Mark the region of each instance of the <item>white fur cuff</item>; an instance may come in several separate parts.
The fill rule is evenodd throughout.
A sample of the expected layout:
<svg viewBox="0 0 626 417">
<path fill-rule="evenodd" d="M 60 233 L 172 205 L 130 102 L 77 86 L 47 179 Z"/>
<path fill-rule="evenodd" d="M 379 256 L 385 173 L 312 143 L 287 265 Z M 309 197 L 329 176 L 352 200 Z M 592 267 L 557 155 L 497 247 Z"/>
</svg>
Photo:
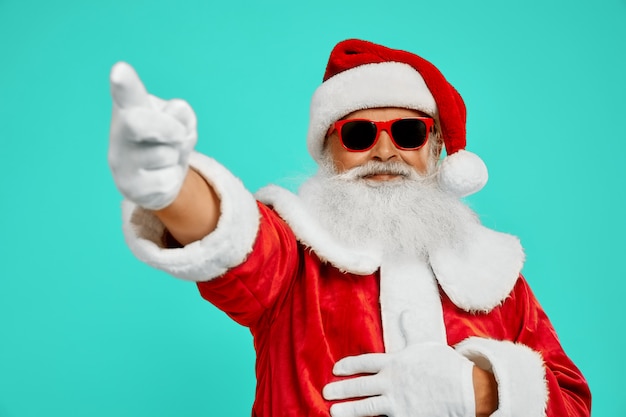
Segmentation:
<svg viewBox="0 0 626 417">
<path fill-rule="evenodd" d="M 543 360 L 540 354 L 522 344 L 517 344 L 507 341 L 471 337 L 460 343 L 455 348 L 458 352 L 472 361 L 480 368 L 493 372 L 498 385 L 499 406 L 497 411 L 493 413 L 491 417 L 544 417 L 547 404 L 548 393 Z"/>
<path fill-rule="evenodd" d="M 220 198 L 221 215 L 215 230 L 202 239 L 191 243 L 182 248 L 164 249 L 162 242 L 164 226 L 152 213 L 128 201 L 123 201 L 123 228 L 126 241 L 132 252 L 141 260 L 178 278 L 193 281 L 206 281 L 221 275 L 229 269 L 242 263 L 251 251 L 259 228 L 259 214 L 255 199 L 245 188 L 239 179 L 233 176 L 229 171 L 212 159 L 194 152 L 190 157 L 190 166 L 204 177 L 213 187 Z"/>
</svg>

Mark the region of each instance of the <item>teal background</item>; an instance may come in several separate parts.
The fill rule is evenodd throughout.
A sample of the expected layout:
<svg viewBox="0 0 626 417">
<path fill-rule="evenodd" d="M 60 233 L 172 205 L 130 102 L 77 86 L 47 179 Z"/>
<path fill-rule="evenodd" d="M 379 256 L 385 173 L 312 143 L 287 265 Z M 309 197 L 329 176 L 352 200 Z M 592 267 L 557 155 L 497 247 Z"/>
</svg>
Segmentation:
<svg viewBox="0 0 626 417">
<path fill-rule="evenodd" d="M 193 284 L 176 280 L 135 260 L 125 245 L 121 232 L 120 197 L 110 177 L 106 159 L 111 100 L 108 91 L 108 73 L 112 63 L 123 59 L 134 65 L 150 91 L 165 98 L 182 97 L 190 102 L 199 116 L 199 150 L 217 158 L 254 190 L 271 181 L 293 188 L 315 168 L 304 145 L 310 95 L 320 83 L 329 51 L 339 39 L 359 37 L 419 53 L 435 63 L 462 94 L 468 107 L 468 148 L 482 156 L 490 170 L 490 183 L 469 201 L 488 226 L 520 236 L 528 256 L 524 272 L 555 326 L 566 350 L 587 376 L 594 395 L 594 417 L 626 416 L 624 341 L 624 307 L 625 191 L 626 1 L 622 0 L 435 1 L 273 2 L 149 1 L 38 1 L 0 0 L 0 262 L 0 417 L 79 416 L 244 416 L 250 413 L 254 387 L 254 355 L 250 334 L 198 296 Z"/>
</svg>

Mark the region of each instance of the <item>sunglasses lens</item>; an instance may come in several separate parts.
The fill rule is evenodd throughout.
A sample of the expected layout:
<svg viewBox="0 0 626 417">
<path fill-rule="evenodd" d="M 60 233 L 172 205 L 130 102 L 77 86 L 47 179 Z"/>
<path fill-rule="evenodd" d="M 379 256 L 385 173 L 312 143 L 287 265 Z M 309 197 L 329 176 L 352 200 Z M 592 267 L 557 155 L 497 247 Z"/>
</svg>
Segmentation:
<svg viewBox="0 0 626 417">
<path fill-rule="evenodd" d="M 351 150 L 360 151 L 367 149 L 372 145 L 376 137 L 377 127 L 371 122 L 361 120 L 359 121 L 351 121 L 344 124 L 341 129 L 341 138 L 345 147 Z"/>
<path fill-rule="evenodd" d="M 402 119 L 395 122 L 391 125 L 391 132 L 395 142 L 400 148 L 411 149 L 415 149 L 420 147 L 425 143 L 427 135 L 427 129 L 426 125 L 422 120 L 416 119 Z"/>
</svg>

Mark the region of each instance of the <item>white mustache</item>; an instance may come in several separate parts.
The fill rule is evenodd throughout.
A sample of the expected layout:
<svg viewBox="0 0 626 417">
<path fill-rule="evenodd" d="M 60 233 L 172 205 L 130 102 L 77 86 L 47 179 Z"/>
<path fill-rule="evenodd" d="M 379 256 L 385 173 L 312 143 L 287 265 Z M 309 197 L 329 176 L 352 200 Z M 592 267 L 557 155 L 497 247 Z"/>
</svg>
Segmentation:
<svg viewBox="0 0 626 417">
<path fill-rule="evenodd" d="M 385 174 L 390 175 L 398 175 L 413 180 L 420 179 L 421 175 L 410 166 L 402 162 L 397 161 L 385 162 L 376 161 L 372 160 L 363 165 L 352 168 L 335 176 L 337 179 L 346 180 L 354 180 L 363 179 L 369 176 Z"/>
</svg>

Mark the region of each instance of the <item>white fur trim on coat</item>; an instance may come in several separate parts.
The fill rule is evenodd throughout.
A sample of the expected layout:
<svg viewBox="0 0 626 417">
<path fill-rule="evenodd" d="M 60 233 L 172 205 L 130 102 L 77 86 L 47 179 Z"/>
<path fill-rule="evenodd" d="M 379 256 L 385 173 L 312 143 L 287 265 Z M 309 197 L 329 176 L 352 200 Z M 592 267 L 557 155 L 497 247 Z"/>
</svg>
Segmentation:
<svg viewBox="0 0 626 417">
<path fill-rule="evenodd" d="M 430 255 L 429 261 L 438 282 L 444 291 L 457 306 L 467 311 L 489 311 L 503 302 L 513 288 L 519 276 L 524 260 L 524 254 L 518 239 L 514 236 L 494 231 L 478 224 L 467 227 L 472 227 L 469 240 L 449 248 L 443 248 Z M 273 207 L 276 212 L 287 222 L 300 242 L 314 250 L 321 259 L 332 264 L 340 270 L 362 275 L 373 273 L 382 265 L 382 254 L 374 251 L 362 252 L 346 247 L 335 241 L 327 231 L 323 229 L 298 196 L 283 188 L 272 185 L 258 191 L 255 196 L 262 202 Z M 396 288 L 401 292 L 403 288 Z"/>
<path fill-rule="evenodd" d="M 433 343 L 446 344 L 447 339 L 440 295 L 436 279 L 430 267 L 424 260 L 414 257 L 386 255 L 383 260 L 380 270 L 380 296 L 381 314 L 385 352 L 395 352 L 406 348 L 407 338 L 405 331 L 411 332 L 411 343 Z"/>
<path fill-rule="evenodd" d="M 193 242 L 182 248 L 164 248 L 162 244 L 164 226 L 152 213 L 128 201 L 123 202 L 123 227 L 125 238 L 132 252 L 141 260 L 156 268 L 163 270 L 176 277 L 192 281 L 206 281 L 221 275 L 229 269 L 242 263 L 252 250 L 259 226 L 259 214 L 255 199 L 245 188 L 241 182 L 226 169 L 214 160 L 198 153 L 193 153 L 190 157 L 190 166 L 210 183 L 220 198 L 220 207 L 221 213 L 216 229 L 201 240 Z"/>
<path fill-rule="evenodd" d="M 501 303 L 509 294 L 517 281 L 524 262 L 524 253 L 518 238 L 514 236 L 489 229 L 479 224 L 468 224 L 470 239 L 457 247 L 444 247 L 430 253 L 430 262 L 439 283 L 445 292 L 455 304 L 467 311 L 489 311 Z"/>
<path fill-rule="evenodd" d="M 289 225 L 299 241 L 304 245 L 313 249 L 319 258 L 334 265 L 338 269 L 360 275 L 365 275 L 373 273 L 377 270 L 381 262 L 381 256 L 373 252 L 361 252 L 338 243 L 317 221 L 308 211 L 307 207 L 303 204 L 299 197 L 285 189 L 274 185 L 269 185 L 259 190 L 254 196 L 261 202 L 272 207 Z"/>
<path fill-rule="evenodd" d="M 492 372 L 497 382 L 499 402 L 498 410 L 491 415 L 491 417 L 544 417 L 546 413 L 548 394 L 544 363 L 543 359 L 539 353 L 522 344 L 517 344 L 507 341 L 471 337 L 457 345 L 455 349 L 482 369 Z"/>
<path fill-rule="evenodd" d="M 357 110 L 381 107 L 396 107 L 412 109 L 421 111 L 437 119 L 437 107 L 433 96 L 419 73 L 408 64 L 396 62 L 384 62 L 362 65 L 340 73 L 330 78 L 317 88 L 313 95 L 310 107 L 310 121 L 307 139 L 308 150 L 314 159 L 319 162 L 321 158 L 324 140 L 332 123 Z"/>
</svg>

